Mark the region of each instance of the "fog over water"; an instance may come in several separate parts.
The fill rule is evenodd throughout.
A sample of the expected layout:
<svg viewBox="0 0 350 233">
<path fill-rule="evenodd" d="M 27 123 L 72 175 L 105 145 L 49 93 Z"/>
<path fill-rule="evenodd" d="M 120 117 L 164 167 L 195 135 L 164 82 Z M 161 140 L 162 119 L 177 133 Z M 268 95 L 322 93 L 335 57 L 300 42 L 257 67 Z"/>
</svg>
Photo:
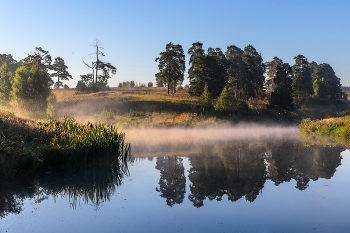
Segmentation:
<svg viewBox="0 0 350 233">
<path fill-rule="evenodd" d="M 269 140 L 279 140 L 283 139 L 296 140 L 299 136 L 299 130 L 294 126 L 269 125 L 253 123 L 238 123 L 240 124 L 232 125 L 226 124 L 215 127 L 197 128 L 175 128 L 153 129 L 125 129 L 125 141 L 131 144 L 132 151 L 137 152 L 146 151 L 153 152 L 179 150 L 191 150 L 203 145 L 219 143 L 227 143 L 233 141 L 244 141 L 248 140 L 252 141 Z"/>
</svg>

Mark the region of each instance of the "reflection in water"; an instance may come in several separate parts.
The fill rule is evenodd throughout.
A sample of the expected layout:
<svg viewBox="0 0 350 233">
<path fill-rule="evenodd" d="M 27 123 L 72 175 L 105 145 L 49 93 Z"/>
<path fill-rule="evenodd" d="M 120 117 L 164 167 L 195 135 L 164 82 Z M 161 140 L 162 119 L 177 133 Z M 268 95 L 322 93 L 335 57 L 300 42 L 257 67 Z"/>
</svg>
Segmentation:
<svg viewBox="0 0 350 233">
<path fill-rule="evenodd" d="M 18 213 L 22 212 L 23 200 L 28 198 L 33 199 L 35 203 L 39 203 L 50 196 L 57 197 L 68 197 L 71 208 L 76 208 L 81 202 L 92 205 L 95 210 L 99 209 L 102 203 L 109 201 L 117 186 L 121 185 L 124 177 L 129 175 L 127 164 L 126 160 L 121 159 L 118 164 L 110 165 L 112 166 L 96 169 L 91 169 L 83 171 L 79 171 L 44 173 L 34 178 L 23 180 L 20 182 L 14 182 L 0 183 L 0 217 L 2 218 L 6 216 L 10 213 Z"/>
<path fill-rule="evenodd" d="M 182 162 L 183 160 L 182 158 L 178 158 L 175 156 L 170 156 L 166 157 L 158 157 L 156 163 L 156 169 L 160 170 L 160 174 L 159 187 L 156 188 L 157 192 L 161 192 L 160 196 L 166 198 L 166 202 L 171 208 L 175 204 L 181 204 L 185 196 L 186 184 L 186 178 L 184 174 L 184 167 Z"/>
<path fill-rule="evenodd" d="M 267 180 L 271 180 L 277 186 L 284 182 L 295 180 L 297 189 L 306 190 L 311 180 L 315 181 L 320 178 L 329 179 L 333 176 L 342 159 L 341 153 L 345 149 L 340 146 L 326 146 L 314 145 L 294 139 L 282 139 L 270 140 L 245 140 L 203 141 L 192 145 L 188 143 L 181 148 L 181 156 L 187 156 L 190 166 L 188 171 L 189 189 L 188 198 L 194 207 L 198 208 L 204 205 L 204 199 L 221 201 L 225 194 L 230 201 L 235 202 L 244 197 L 246 201 L 253 202 L 261 193 Z M 51 196 L 56 197 L 67 197 L 72 208 L 82 203 L 92 205 L 94 209 L 98 210 L 103 202 L 107 202 L 128 173 L 126 161 L 115 165 L 98 169 L 78 172 L 46 173 L 36 177 L 19 182 L 0 184 L 0 218 L 4 217 L 9 213 L 21 213 L 23 200 L 27 198 L 40 202 Z M 186 192 L 186 184 L 185 167 L 183 163 L 183 158 L 175 156 L 166 156 L 172 151 L 166 151 L 166 145 L 159 144 L 161 152 L 154 147 L 151 151 L 145 150 L 146 157 L 150 162 L 154 158 L 149 156 L 153 150 L 164 155 L 157 158 L 155 169 L 160 171 L 159 185 L 156 189 L 162 198 L 166 198 L 166 204 L 172 207 L 176 204 L 183 203 Z"/>
<path fill-rule="evenodd" d="M 203 206 L 203 201 L 207 196 L 209 200 L 221 200 L 223 195 L 227 195 L 229 200 L 235 201 L 244 196 L 250 202 L 254 201 L 263 187 L 266 177 L 266 172 L 263 155 L 263 147 L 241 142 L 236 144 L 221 144 L 214 146 L 203 146 L 202 151 L 199 155 L 189 157 L 191 164 L 189 178 L 192 183 L 190 187 L 191 193 L 188 197 L 195 207 L 199 207 Z"/>
<path fill-rule="evenodd" d="M 236 201 L 244 196 L 247 201 L 252 202 L 256 199 L 264 186 L 266 180 L 272 180 L 276 186 L 284 182 L 288 182 L 294 179 L 297 183 L 296 188 L 300 190 L 306 189 L 310 180 L 316 181 L 319 178 L 330 179 L 334 174 L 337 168 L 341 163 L 341 157 L 340 153 L 344 151 L 343 147 L 326 147 L 315 145 L 311 146 L 305 145 L 298 141 L 266 142 L 248 142 L 244 141 L 238 142 L 234 142 L 203 146 L 201 151 L 198 155 L 188 156 L 192 166 L 189 171 L 189 179 L 192 183 L 190 186 L 191 193 L 188 197 L 195 207 L 201 207 L 205 199 L 220 201 L 225 193 L 230 201 Z"/>
</svg>

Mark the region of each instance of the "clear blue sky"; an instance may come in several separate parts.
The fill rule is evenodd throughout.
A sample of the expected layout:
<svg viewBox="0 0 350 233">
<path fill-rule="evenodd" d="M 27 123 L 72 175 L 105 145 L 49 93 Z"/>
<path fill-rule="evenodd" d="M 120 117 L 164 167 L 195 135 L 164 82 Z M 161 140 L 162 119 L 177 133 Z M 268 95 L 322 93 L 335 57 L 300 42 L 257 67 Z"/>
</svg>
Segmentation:
<svg viewBox="0 0 350 233">
<path fill-rule="evenodd" d="M 346 0 L 280 0 L 202 1 L 198 0 L 158 1 L 131 0 L 125 1 L 62 0 L 58 1 L 44 0 L 0 0 L 1 17 L 0 30 L 0 53 L 12 54 L 16 60 L 23 59 L 38 46 L 48 50 L 53 58 L 60 57 L 64 59 L 74 79 L 67 84 L 71 87 L 75 86 L 81 75 L 89 72 L 82 61 L 91 62 L 93 49 L 91 45 L 96 38 L 102 43 L 105 55 L 104 59 L 117 67 L 117 73 L 109 82 L 110 86 L 117 86 L 119 82 L 131 80 L 147 84 L 150 80 L 155 83 L 154 74 L 159 71 L 155 58 L 164 50 L 167 43 L 181 44 L 186 53 L 191 44 L 198 41 L 203 42 L 205 50 L 209 47 L 220 47 L 225 53 L 227 46 L 236 45 L 242 49 L 250 43 L 261 53 L 264 61 L 270 61 L 276 56 L 293 66 L 295 55 L 302 54 L 311 62 L 328 63 L 332 66 L 344 86 L 350 85 L 350 45 L 350 1 Z M 188 58 L 186 54 L 186 64 L 188 69 Z M 188 83 L 186 71 L 185 84 Z"/>
</svg>

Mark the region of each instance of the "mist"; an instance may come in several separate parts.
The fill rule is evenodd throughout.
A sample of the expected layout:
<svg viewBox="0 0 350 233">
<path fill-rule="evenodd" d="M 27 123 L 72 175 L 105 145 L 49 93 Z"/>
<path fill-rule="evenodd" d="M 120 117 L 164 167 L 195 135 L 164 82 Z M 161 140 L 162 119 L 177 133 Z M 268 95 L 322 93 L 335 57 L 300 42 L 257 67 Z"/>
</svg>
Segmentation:
<svg viewBox="0 0 350 233">
<path fill-rule="evenodd" d="M 290 140 L 297 140 L 299 136 L 299 130 L 294 126 L 271 125 L 254 123 L 239 123 L 234 125 L 228 124 L 224 124 L 216 127 L 196 128 L 175 128 L 153 129 L 125 129 L 125 141 L 131 144 L 131 150 L 137 154 L 160 153 L 168 154 L 177 151 L 194 151 L 199 148 L 207 145 L 224 144 L 233 144 L 241 142 L 251 141 L 253 143 L 258 143 L 263 141 Z"/>
</svg>

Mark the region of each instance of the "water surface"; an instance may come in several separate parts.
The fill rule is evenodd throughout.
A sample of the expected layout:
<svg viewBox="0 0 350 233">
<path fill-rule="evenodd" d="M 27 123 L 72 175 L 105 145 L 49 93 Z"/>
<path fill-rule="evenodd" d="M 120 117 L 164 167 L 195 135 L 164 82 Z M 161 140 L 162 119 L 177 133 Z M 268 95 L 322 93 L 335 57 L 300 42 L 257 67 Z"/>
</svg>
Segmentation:
<svg viewBox="0 0 350 233">
<path fill-rule="evenodd" d="M 120 165 L 78 172 L 56 172 L 48 171 L 35 177 L 0 186 L 0 232 L 182 232 L 346 232 L 350 232 L 350 224 L 348 220 L 350 201 L 350 152 L 341 146 L 319 145 L 299 140 L 299 135 L 295 128 L 285 128 L 280 131 L 276 128 L 261 128 L 255 132 L 253 126 L 250 131 L 228 129 L 195 131 L 178 130 L 159 132 L 158 130 L 129 132 L 132 156 L 126 167 Z"/>
</svg>

